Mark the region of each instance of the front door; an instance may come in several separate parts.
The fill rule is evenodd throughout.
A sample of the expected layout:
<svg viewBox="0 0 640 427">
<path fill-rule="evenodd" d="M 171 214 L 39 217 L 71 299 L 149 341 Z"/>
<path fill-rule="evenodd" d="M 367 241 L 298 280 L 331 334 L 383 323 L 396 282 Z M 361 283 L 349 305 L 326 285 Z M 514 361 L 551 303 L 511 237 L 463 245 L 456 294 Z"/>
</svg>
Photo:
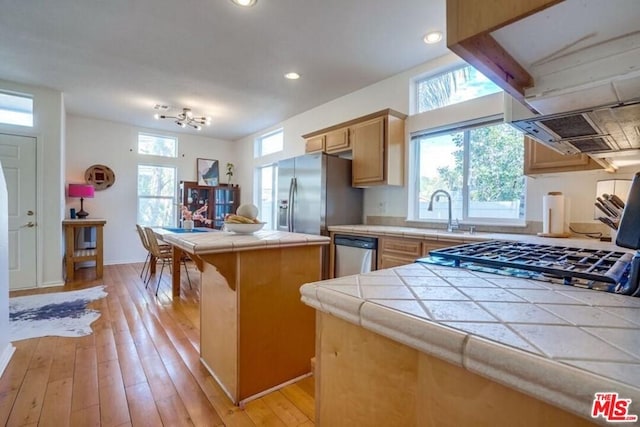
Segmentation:
<svg viewBox="0 0 640 427">
<path fill-rule="evenodd" d="M 36 231 L 37 220 L 36 211 L 36 138 L 5 134 L 0 134 L 0 158 L 7 186 L 8 195 L 9 261 L 10 290 L 14 290 L 35 287 L 37 283 L 36 266 L 36 254 L 37 250 Z"/>
</svg>

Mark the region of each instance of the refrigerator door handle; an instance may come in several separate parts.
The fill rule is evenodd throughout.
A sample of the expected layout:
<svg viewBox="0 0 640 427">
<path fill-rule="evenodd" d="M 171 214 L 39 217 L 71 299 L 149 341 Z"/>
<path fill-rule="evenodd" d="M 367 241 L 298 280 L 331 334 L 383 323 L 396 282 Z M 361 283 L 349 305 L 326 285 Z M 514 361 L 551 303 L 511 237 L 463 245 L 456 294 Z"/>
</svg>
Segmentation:
<svg viewBox="0 0 640 427">
<path fill-rule="evenodd" d="M 288 224 L 288 231 L 293 233 L 294 229 L 295 207 L 295 198 L 297 187 L 297 181 L 295 177 L 292 177 L 291 179 L 289 191 L 289 210 L 288 215 L 289 213 Z"/>
</svg>

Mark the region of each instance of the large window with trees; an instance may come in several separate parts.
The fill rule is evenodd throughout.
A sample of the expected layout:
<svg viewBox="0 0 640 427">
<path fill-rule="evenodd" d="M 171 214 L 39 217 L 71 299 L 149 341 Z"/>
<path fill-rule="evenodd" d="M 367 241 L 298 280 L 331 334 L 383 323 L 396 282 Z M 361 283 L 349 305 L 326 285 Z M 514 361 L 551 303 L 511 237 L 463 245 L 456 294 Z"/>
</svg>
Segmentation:
<svg viewBox="0 0 640 427">
<path fill-rule="evenodd" d="M 434 198 L 433 209 L 429 211 L 428 206 L 434 191 L 441 189 L 450 193 L 452 200 L 452 218 L 464 221 L 480 220 L 489 222 L 512 223 L 522 222 L 524 218 L 525 182 L 522 169 L 524 152 L 523 134 L 508 125 L 500 122 L 485 124 L 478 126 L 435 133 L 424 133 L 412 138 L 417 184 L 414 218 L 420 220 L 446 220 L 448 215 L 448 202 L 445 197 Z"/>
<path fill-rule="evenodd" d="M 142 225 L 149 226 L 175 226 L 177 210 L 175 202 L 177 189 L 177 156 L 178 140 L 174 137 L 148 134 L 140 132 L 138 136 L 138 154 L 142 156 L 142 161 L 138 164 L 137 179 L 137 187 L 138 207 L 137 222 Z"/>
</svg>

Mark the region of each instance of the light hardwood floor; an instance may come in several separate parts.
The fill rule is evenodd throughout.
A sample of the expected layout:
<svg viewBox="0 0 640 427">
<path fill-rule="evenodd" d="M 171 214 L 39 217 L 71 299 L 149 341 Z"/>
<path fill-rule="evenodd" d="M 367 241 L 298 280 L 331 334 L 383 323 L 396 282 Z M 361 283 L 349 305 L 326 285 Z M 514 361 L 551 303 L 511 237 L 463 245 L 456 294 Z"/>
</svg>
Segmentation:
<svg viewBox="0 0 640 427">
<path fill-rule="evenodd" d="M 183 269 L 182 297 L 174 302 L 171 297 L 170 275 L 164 274 L 158 298 L 154 295 L 155 287 L 146 289 L 139 275 L 141 264 L 105 265 L 103 281 L 88 280 L 93 276 L 92 268 L 78 271 L 79 280 L 62 288 L 50 288 L 38 292 L 28 291 L 11 293 L 11 296 L 79 289 L 104 283 L 109 296 L 90 305 L 101 312 L 101 317 L 92 324 L 93 334 L 79 338 L 47 337 L 15 341 L 16 352 L 0 380 L 0 425 L 19 426 L 312 426 L 315 412 L 313 378 L 309 377 L 249 403 L 243 408 L 235 407 L 199 361 L 199 273 L 190 265 L 193 289 L 189 288 Z"/>
</svg>

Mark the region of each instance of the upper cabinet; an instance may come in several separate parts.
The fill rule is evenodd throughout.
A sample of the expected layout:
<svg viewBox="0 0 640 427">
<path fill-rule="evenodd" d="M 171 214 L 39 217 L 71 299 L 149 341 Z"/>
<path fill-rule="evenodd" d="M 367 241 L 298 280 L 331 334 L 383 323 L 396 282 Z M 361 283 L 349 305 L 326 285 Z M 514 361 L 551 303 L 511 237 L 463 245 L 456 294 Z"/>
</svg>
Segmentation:
<svg viewBox="0 0 640 427">
<path fill-rule="evenodd" d="M 640 13 L 640 3 L 636 0 L 618 0 L 612 8 L 612 2 L 604 0 L 518 0 L 495 0 L 488 2 L 461 0 L 447 0 L 447 44 L 450 49 L 536 113 L 551 114 L 630 100 L 640 96 L 640 70 L 637 66 L 638 48 L 640 41 L 637 18 Z"/>
<path fill-rule="evenodd" d="M 599 169 L 603 167 L 585 154 L 579 154 L 567 155 L 561 154 L 525 136 L 524 165 L 524 175 L 535 175 L 548 173 L 569 172 Z"/>
<path fill-rule="evenodd" d="M 357 187 L 367 187 L 381 185 L 404 185 L 404 142 L 405 138 L 404 125 L 406 115 L 390 109 L 386 109 L 375 113 L 308 134 L 302 136 L 306 141 L 306 153 L 322 151 L 332 154 L 350 152 L 352 159 L 352 186 Z"/>
</svg>

